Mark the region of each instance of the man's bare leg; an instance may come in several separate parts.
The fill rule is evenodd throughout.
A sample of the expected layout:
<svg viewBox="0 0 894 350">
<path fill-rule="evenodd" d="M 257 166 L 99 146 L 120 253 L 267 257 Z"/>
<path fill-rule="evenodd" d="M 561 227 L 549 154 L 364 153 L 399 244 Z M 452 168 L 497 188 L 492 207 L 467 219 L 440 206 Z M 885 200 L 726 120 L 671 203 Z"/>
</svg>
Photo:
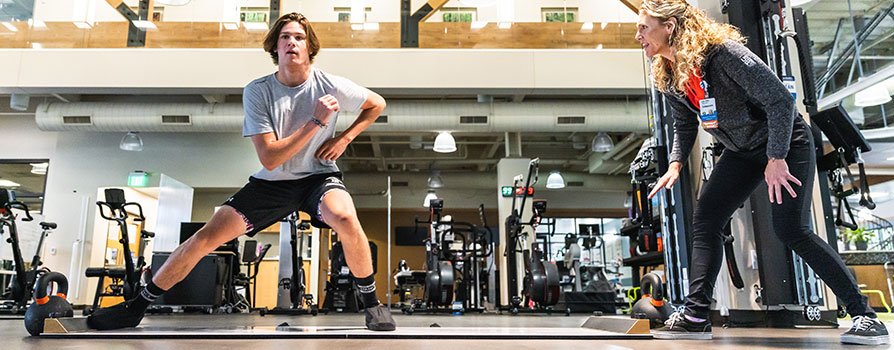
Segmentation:
<svg viewBox="0 0 894 350">
<path fill-rule="evenodd" d="M 359 222 L 352 199 L 346 191 L 340 190 L 332 190 L 323 197 L 320 207 L 322 214 L 323 221 L 334 229 L 343 245 L 347 263 L 354 276 L 359 277 L 372 275 L 373 271 L 371 253 L 367 238 Z"/>
<path fill-rule="evenodd" d="M 225 205 L 213 215 L 212 219 L 191 238 L 179 246 L 166 262 L 153 276 L 153 280 L 140 290 L 138 295 L 131 299 L 114 306 L 97 310 L 87 318 L 87 323 L 89 327 L 100 330 L 116 329 L 137 326 L 141 321 L 149 305 L 158 297 L 185 278 L 202 257 L 213 251 L 222 244 L 240 236 L 246 232 L 246 224 L 239 213 L 231 207 Z"/>
<path fill-rule="evenodd" d="M 379 331 L 390 331 L 396 328 L 394 321 L 388 309 L 379 303 L 375 293 L 375 282 L 373 272 L 372 259 L 367 237 L 364 232 L 357 217 L 356 210 L 349 194 L 343 190 L 330 190 L 322 199 L 320 206 L 323 221 L 338 233 L 339 240 L 343 245 L 347 264 L 355 278 L 355 282 L 360 290 L 365 308 L 366 324 L 369 329 Z"/>
<path fill-rule="evenodd" d="M 206 224 L 193 236 L 179 246 L 175 250 L 159 270 L 155 271 L 152 279 L 156 286 L 164 290 L 168 290 L 185 278 L 201 258 L 212 252 L 223 244 L 241 236 L 246 232 L 246 224 L 239 213 L 230 206 L 224 205 L 213 215 L 210 221 Z"/>
</svg>

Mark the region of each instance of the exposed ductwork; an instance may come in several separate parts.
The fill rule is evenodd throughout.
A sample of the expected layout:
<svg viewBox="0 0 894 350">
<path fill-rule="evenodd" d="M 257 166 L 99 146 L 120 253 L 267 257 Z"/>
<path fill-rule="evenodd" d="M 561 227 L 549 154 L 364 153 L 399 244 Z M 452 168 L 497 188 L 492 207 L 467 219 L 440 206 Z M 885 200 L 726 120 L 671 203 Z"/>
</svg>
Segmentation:
<svg viewBox="0 0 894 350">
<path fill-rule="evenodd" d="M 386 185 L 386 177 L 390 175 L 393 183 L 406 183 L 407 187 L 415 189 L 428 189 L 427 182 L 430 173 L 413 173 L 401 172 L 379 173 L 367 173 L 345 172 L 345 182 L 353 189 L 383 189 Z M 564 191 L 587 192 L 621 192 L 630 190 L 630 176 L 595 175 L 578 172 L 564 171 L 562 174 L 565 182 L 571 186 Z M 459 189 L 492 190 L 496 193 L 499 186 L 496 174 L 484 172 L 468 173 L 442 172 L 441 176 L 447 189 Z M 549 174 L 549 167 L 541 167 L 538 182 L 534 187 L 538 190 L 545 190 L 546 179 Z"/>
<path fill-rule="evenodd" d="M 487 132 L 552 132 L 577 131 L 648 132 L 647 101 L 546 102 L 498 103 L 451 102 L 413 102 L 395 101 L 389 103 L 383 115 L 387 116 L 370 127 L 368 131 L 405 132 L 434 131 Z M 59 103 L 52 102 L 39 105 L 36 112 L 36 122 L 41 131 L 121 132 L 131 131 L 154 132 L 242 132 L 243 110 L 240 103 L 207 104 L 201 103 L 121 103 L 87 102 Z M 336 126 L 340 130 L 347 128 L 356 117 L 356 113 L 342 113 Z"/>
</svg>

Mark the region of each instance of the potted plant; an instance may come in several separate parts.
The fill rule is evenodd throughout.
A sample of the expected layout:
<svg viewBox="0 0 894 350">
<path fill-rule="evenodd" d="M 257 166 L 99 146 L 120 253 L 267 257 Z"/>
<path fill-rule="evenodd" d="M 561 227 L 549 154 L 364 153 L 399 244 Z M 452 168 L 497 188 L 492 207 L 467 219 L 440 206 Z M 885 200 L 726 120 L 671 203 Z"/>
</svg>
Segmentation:
<svg viewBox="0 0 894 350">
<path fill-rule="evenodd" d="M 856 250 L 866 250 L 868 246 L 868 241 L 876 236 L 874 231 L 868 231 L 862 227 L 858 227 L 856 230 L 846 229 L 847 242 L 853 242 Z"/>
<path fill-rule="evenodd" d="M 846 251 L 850 251 L 852 250 L 850 242 L 848 233 L 848 229 L 843 227 L 839 227 L 838 234 L 838 238 L 839 244 L 838 248 L 840 252 Z"/>
</svg>

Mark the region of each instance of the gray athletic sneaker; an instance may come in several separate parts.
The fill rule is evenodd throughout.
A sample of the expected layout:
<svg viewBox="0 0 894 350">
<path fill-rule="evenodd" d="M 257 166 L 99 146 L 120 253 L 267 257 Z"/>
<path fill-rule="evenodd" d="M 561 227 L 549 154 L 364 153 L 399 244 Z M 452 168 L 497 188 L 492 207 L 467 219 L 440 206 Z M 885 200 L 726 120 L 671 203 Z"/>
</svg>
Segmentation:
<svg viewBox="0 0 894 350">
<path fill-rule="evenodd" d="M 842 343 L 850 344 L 875 345 L 889 344 L 889 334 L 884 324 L 876 318 L 872 318 L 867 316 L 856 316 L 852 318 L 853 326 L 845 333 L 841 335 L 840 339 Z"/>
<path fill-rule="evenodd" d="M 381 304 L 377 306 L 365 309 L 366 325 L 369 330 L 378 331 L 394 331 L 396 328 L 395 322 L 389 309 L 384 305 Z"/>
<path fill-rule="evenodd" d="M 706 320 L 700 323 L 696 323 L 688 320 L 684 315 L 682 310 L 673 313 L 665 323 L 665 326 L 651 331 L 653 338 L 658 339 L 669 339 L 708 340 L 712 339 L 712 326 L 710 320 Z"/>
</svg>

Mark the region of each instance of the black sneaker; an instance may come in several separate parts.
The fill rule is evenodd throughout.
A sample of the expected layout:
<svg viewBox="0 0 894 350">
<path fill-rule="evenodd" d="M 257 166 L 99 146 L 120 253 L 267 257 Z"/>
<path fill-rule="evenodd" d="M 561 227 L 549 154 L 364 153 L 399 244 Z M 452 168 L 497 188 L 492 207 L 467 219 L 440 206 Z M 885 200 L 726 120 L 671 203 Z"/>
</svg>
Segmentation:
<svg viewBox="0 0 894 350">
<path fill-rule="evenodd" d="M 653 338 L 658 339 L 679 339 L 702 340 L 708 340 L 712 339 L 712 326 L 710 320 L 706 320 L 697 324 L 685 318 L 682 310 L 673 313 L 665 323 L 665 326 L 651 331 Z"/>
<path fill-rule="evenodd" d="M 113 306 L 98 309 L 87 317 L 87 325 L 91 328 L 97 330 L 111 330 L 125 328 L 131 328 L 136 327 L 140 323 L 144 316 L 146 309 L 137 306 L 133 306 L 133 299 Z"/>
<path fill-rule="evenodd" d="M 872 318 L 867 316 L 856 316 L 852 318 L 853 324 L 849 331 L 841 335 L 840 339 L 842 343 L 850 344 L 875 345 L 889 344 L 889 336 L 886 328 L 884 324 L 876 318 Z"/>
<path fill-rule="evenodd" d="M 389 309 L 384 305 L 381 304 L 377 306 L 365 309 L 366 325 L 369 330 L 378 331 L 394 331 L 396 328 L 395 322 Z"/>
</svg>

